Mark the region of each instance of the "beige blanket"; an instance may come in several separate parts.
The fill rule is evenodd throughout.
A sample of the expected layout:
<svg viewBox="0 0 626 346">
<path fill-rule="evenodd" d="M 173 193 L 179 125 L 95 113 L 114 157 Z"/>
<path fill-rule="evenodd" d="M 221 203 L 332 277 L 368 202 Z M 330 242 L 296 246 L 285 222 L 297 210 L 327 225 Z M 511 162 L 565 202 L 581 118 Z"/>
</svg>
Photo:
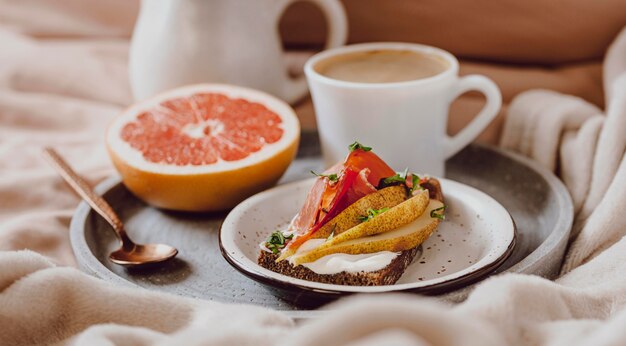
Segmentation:
<svg viewBox="0 0 626 346">
<path fill-rule="evenodd" d="M 559 173 L 573 196 L 577 212 L 575 231 L 561 278 L 554 282 L 531 276 L 505 275 L 487 280 L 463 303 L 452 307 L 435 300 L 412 295 L 368 296 L 350 298 L 337 303 L 332 313 L 297 326 L 284 314 L 256 307 L 227 305 L 180 298 L 144 290 L 115 287 L 68 267 L 74 264 L 66 229 L 77 200 L 40 157 L 41 146 L 54 144 L 92 184 L 113 173 L 103 148 L 103 127 L 130 100 L 126 76 L 127 35 L 133 13 L 118 11 L 129 7 L 127 0 L 65 0 L 62 12 L 55 6 L 61 2 L 21 1 L 0 1 L 0 251 L 0 268 L 0 344 L 19 345 L 64 343 L 82 345 L 216 344 L 361 345 L 426 345 L 579 344 L 620 345 L 626 343 L 626 240 L 621 238 L 626 232 L 626 159 L 626 31 L 617 38 L 605 59 L 604 69 L 605 109 L 573 96 L 539 90 L 522 93 L 510 104 L 501 144 L 533 158 Z M 27 20 L 34 15 L 41 17 L 40 21 Z M 495 75 L 505 68 L 493 68 Z M 482 69 L 478 63 L 468 68 Z"/>
</svg>

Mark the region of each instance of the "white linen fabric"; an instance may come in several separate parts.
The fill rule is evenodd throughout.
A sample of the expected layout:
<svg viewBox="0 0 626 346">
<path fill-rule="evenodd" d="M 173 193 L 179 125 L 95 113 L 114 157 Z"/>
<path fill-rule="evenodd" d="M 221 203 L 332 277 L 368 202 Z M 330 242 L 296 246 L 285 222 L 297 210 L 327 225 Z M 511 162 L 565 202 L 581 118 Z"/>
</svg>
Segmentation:
<svg viewBox="0 0 626 346">
<path fill-rule="evenodd" d="M 492 345 L 515 344 L 556 345 L 626 345 L 626 226 L 626 159 L 626 31 L 622 32 L 608 51 L 604 65 L 605 110 L 578 98 L 542 89 L 519 94 L 509 106 L 501 146 L 525 154 L 558 173 L 572 194 L 578 217 L 561 277 L 554 282 L 533 276 L 508 274 L 491 278 L 479 285 L 465 302 L 454 306 L 416 295 L 354 296 L 335 303 L 323 317 L 297 324 L 283 313 L 257 307 L 213 303 L 142 290 L 117 287 L 77 271 L 66 234 L 69 220 L 78 200 L 41 158 L 40 151 L 43 145 L 54 145 L 93 184 L 113 173 L 102 144 L 104 127 L 131 99 L 126 77 L 127 29 L 117 22 L 135 3 L 124 0 L 97 1 L 93 0 L 41 3 L 37 1 L 0 1 L 0 161 L 0 345 L 66 344 L 71 345 L 274 345 Z M 45 21 L 30 21 L 26 19 L 45 11 Z M 76 40 L 71 38 L 101 35 L 98 40 Z M 90 8 L 79 16 L 67 14 L 78 9 Z M 55 35 L 55 40 L 38 39 Z"/>
<path fill-rule="evenodd" d="M 562 272 L 567 272 L 585 262 L 615 243 L 626 234 L 626 217 L 618 211 L 626 207 L 626 164 L 624 158 L 626 147 L 626 63 L 626 30 L 624 30 L 613 43 L 606 56 L 604 74 L 604 86 L 607 96 L 605 112 L 579 98 L 544 90 L 530 91 L 521 94 L 511 103 L 501 142 L 502 147 L 518 151 L 536 160 L 550 169 L 557 170 L 572 195 L 577 215 L 572 234 L 574 241 L 568 253 Z"/>
</svg>

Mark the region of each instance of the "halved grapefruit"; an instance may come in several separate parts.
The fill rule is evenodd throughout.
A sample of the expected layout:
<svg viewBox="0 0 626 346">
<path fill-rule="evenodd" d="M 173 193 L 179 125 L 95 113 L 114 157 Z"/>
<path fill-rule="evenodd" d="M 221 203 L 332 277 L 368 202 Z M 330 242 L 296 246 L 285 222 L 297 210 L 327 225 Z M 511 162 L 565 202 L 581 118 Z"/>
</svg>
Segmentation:
<svg viewBox="0 0 626 346">
<path fill-rule="evenodd" d="M 189 211 L 217 211 L 231 208 L 247 197 L 271 186 L 279 179 L 295 156 L 299 140 L 300 126 L 294 111 L 290 106 L 274 97 L 258 91 L 240 87 L 212 84 L 203 84 L 184 87 L 165 92 L 145 101 L 135 104 L 114 119 L 107 131 L 106 140 L 108 152 L 124 183 L 130 191 L 150 204 L 161 208 Z"/>
</svg>

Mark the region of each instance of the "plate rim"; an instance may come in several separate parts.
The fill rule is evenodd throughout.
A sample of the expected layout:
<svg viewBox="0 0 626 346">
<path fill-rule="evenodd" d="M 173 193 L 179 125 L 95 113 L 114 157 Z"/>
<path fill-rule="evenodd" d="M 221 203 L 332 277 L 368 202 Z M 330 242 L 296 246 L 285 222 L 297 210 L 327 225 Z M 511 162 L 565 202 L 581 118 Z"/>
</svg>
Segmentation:
<svg viewBox="0 0 626 346">
<path fill-rule="evenodd" d="M 492 197 L 483 191 L 466 184 L 446 178 L 437 178 L 444 184 L 456 185 L 474 195 L 486 199 L 500 207 L 504 213 L 502 217 L 510 221 L 511 239 L 502 253 L 498 257 L 488 260 L 485 265 L 463 274 L 446 280 L 426 285 L 416 282 L 412 283 L 419 286 L 411 287 L 411 283 L 375 286 L 340 285 L 323 283 L 294 278 L 283 274 L 272 272 L 251 261 L 256 267 L 250 267 L 247 263 L 243 263 L 229 253 L 224 244 L 224 226 L 229 224 L 230 219 L 240 217 L 248 209 L 238 210 L 251 200 L 266 197 L 271 194 L 275 194 L 279 190 L 294 190 L 301 186 L 314 181 L 315 178 L 309 178 L 274 187 L 252 196 L 245 200 L 231 211 L 226 217 L 219 229 L 218 240 L 221 254 L 229 264 L 243 274 L 261 283 L 285 290 L 302 290 L 327 295 L 341 295 L 359 293 L 390 293 L 409 292 L 429 294 L 439 294 L 446 293 L 480 280 L 490 273 L 496 270 L 511 254 L 516 244 L 517 234 L 517 227 L 508 210 Z M 296 280 L 296 282 L 286 280 Z M 307 285 L 310 281 L 311 285 Z"/>
</svg>

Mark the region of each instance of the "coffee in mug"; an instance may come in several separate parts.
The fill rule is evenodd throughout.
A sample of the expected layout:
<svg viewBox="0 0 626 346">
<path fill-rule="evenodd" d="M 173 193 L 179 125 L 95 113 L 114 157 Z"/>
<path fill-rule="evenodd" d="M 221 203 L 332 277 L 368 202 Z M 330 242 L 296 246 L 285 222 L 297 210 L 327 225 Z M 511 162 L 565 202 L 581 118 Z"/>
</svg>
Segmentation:
<svg viewBox="0 0 626 346">
<path fill-rule="evenodd" d="M 450 68 L 448 62 L 435 55 L 408 50 L 382 50 L 376 50 L 343 54 L 320 62 L 313 67 L 320 74 L 333 79 L 351 82 L 366 83 L 388 83 L 408 81 L 432 77 Z"/>
</svg>

